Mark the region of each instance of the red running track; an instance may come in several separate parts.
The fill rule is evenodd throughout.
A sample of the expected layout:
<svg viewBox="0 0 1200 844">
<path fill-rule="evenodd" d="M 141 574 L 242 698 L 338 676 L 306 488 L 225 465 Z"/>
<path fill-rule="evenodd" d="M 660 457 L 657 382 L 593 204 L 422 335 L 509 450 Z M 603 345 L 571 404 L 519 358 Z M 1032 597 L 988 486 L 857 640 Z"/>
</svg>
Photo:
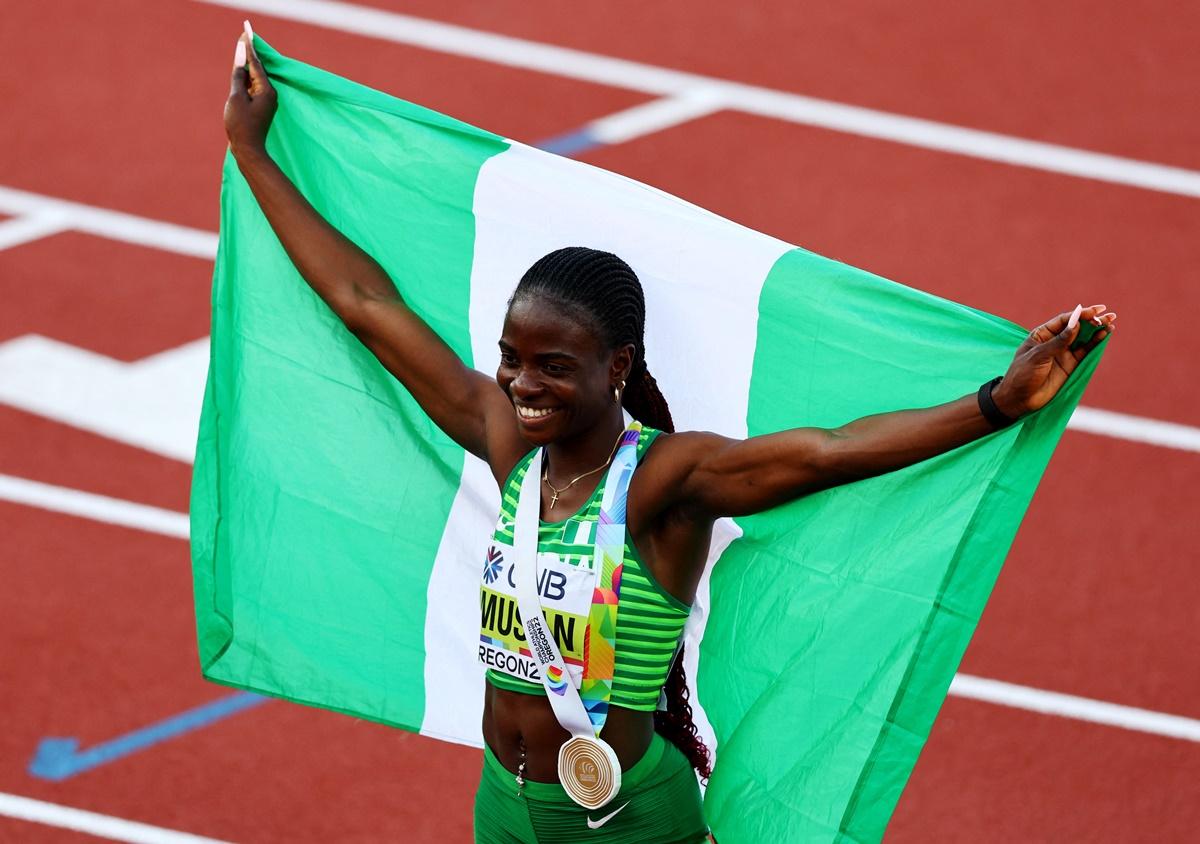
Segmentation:
<svg viewBox="0 0 1200 844">
<path fill-rule="evenodd" d="M 229 693 L 198 678 L 186 546 L 183 541 L 11 504 L 0 504 L 5 589 L 0 594 L 5 730 L 0 736 L 0 791 L 235 841 L 469 841 L 469 811 L 479 754 L 334 714 L 273 702 L 57 784 L 30 778 L 26 765 L 42 736 L 73 735 L 86 747 Z M 1195 321 L 1198 200 L 1042 173 L 731 113 L 721 113 L 582 157 L 666 189 L 746 224 L 923 289 L 1030 324 L 1079 301 L 1105 301 L 1121 313 L 1122 325 L 1087 396 L 1091 406 L 1200 425 L 1190 366 L 1200 355 Z M 455 11 L 421 0 L 404 10 L 525 37 L 938 120 L 1187 167 L 1200 167 L 1200 118 L 1182 105 L 1196 100 L 1198 12 L 1190 4 L 1100 10 L 1075 4 L 1008 3 L 1002 19 L 986 7 L 850 3 L 795 12 L 792 5 L 607 4 L 585 8 L 538 2 L 477 4 Z M 1195 562 L 1200 542 L 1194 494 L 1200 455 L 1068 431 L 1039 490 L 962 669 L 973 674 L 1200 719 Z M 190 2 L 56 0 L 7 8 L 0 45 L 12 71 L 1 82 L 7 118 L 0 133 L 0 184 L 215 231 L 222 104 L 240 14 Z M 1186 841 L 1200 820 L 1200 745 L 950 697 L 889 829 L 889 841 Z M 62 234 L 0 252 L 0 341 L 35 332 L 129 362 L 177 346 L 207 333 L 208 263 L 77 234 Z M 256 16 L 257 29 L 283 51 L 524 141 L 537 141 L 646 100 L 646 96 Z M 0 405 L 0 473 L 184 511 L 190 467 Z M 73 841 L 86 836 L 0 817 L 0 841 Z"/>
</svg>

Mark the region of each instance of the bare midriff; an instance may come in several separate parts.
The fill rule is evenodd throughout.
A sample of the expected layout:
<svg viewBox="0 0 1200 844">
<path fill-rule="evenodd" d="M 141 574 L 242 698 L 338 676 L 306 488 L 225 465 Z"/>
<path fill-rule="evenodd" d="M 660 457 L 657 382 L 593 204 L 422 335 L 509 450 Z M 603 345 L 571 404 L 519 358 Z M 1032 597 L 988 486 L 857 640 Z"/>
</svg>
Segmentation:
<svg viewBox="0 0 1200 844">
<path fill-rule="evenodd" d="M 523 757 L 526 764 L 524 776 L 528 780 L 542 782 L 558 782 L 557 763 L 559 749 L 570 736 L 559 723 L 546 697 L 529 695 L 500 689 L 486 682 L 483 721 L 483 734 L 485 742 L 506 769 L 516 774 Z M 601 737 L 614 749 L 623 770 L 627 770 L 642 758 L 653 736 L 653 713 L 611 706 Z"/>
</svg>

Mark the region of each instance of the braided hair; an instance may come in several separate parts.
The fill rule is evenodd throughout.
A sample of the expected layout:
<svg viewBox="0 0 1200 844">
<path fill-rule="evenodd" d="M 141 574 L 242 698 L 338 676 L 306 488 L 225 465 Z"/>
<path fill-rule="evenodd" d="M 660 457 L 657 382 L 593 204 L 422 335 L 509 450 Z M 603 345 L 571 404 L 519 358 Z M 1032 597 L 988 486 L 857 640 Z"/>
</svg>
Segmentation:
<svg viewBox="0 0 1200 844">
<path fill-rule="evenodd" d="M 630 343 L 636 349 L 626 389 L 622 393 L 622 405 L 638 421 L 667 432 L 674 432 L 674 424 L 666 401 L 646 366 L 644 352 L 645 300 L 639 279 L 627 263 L 612 253 L 577 246 L 558 249 L 535 262 L 520 280 L 510 302 L 527 297 L 543 297 L 591 322 L 608 348 L 615 349 Z M 664 687 L 668 709 L 654 713 L 655 730 L 680 749 L 703 778 L 711 776 L 711 757 L 693 722 L 681 647 L 674 659 Z"/>
</svg>

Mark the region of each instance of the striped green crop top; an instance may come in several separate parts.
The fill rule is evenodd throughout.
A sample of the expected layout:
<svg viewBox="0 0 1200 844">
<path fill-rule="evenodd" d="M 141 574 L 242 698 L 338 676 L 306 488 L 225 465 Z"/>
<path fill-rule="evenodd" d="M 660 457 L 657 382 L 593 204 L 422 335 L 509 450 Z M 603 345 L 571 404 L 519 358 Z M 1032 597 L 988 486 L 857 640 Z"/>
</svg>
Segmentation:
<svg viewBox="0 0 1200 844">
<path fill-rule="evenodd" d="M 690 609 L 659 585 L 632 545 L 626 533 L 615 642 L 615 661 L 611 704 L 639 711 L 655 711 L 673 656 Z M 605 482 L 603 480 L 578 512 L 561 522 L 539 522 L 538 547 L 540 580 L 546 619 L 568 664 L 581 664 L 586 619 L 553 612 L 544 600 L 548 593 L 553 597 L 555 567 L 578 570 L 590 580 L 596 529 Z M 500 644 L 507 636 L 510 650 L 525 644 L 516 615 L 515 600 L 502 590 L 507 564 L 502 553 L 513 542 L 513 528 L 521 485 L 533 456 L 533 451 L 518 463 L 503 487 L 501 509 L 481 581 L 481 661 L 496 667 L 508 654 L 486 643 Z M 488 668 L 487 680 L 498 688 L 529 694 L 546 694 L 543 683 Z M 644 427 L 637 449 L 639 461 L 661 431 Z M 517 661 L 508 662 L 510 672 Z"/>
</svg>

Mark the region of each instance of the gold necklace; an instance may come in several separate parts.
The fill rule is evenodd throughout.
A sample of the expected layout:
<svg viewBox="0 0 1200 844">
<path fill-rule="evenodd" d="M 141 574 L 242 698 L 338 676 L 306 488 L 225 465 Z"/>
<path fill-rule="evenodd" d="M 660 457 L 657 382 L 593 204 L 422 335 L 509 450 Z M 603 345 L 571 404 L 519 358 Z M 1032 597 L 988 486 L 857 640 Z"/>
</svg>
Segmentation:
<svg viewBox="0 0 1200 844">
<path fill-rule="evenodd" d="M 620 444 L 624 431 L 622 435 L 618 437 L 616 442 L 609 456 L 604 463 L 596 468 L 578 476 L 561 489 L 556 487 L 548 480 L 548 465 L 543 472 L 543 481 L 552 491 L 552 496 L 549 509 L 553 510 L 561 493 L 566 492 L 580 480 L 598 472 L 607 467 L 613 458 L 617 449 Z"/>
</svg>

